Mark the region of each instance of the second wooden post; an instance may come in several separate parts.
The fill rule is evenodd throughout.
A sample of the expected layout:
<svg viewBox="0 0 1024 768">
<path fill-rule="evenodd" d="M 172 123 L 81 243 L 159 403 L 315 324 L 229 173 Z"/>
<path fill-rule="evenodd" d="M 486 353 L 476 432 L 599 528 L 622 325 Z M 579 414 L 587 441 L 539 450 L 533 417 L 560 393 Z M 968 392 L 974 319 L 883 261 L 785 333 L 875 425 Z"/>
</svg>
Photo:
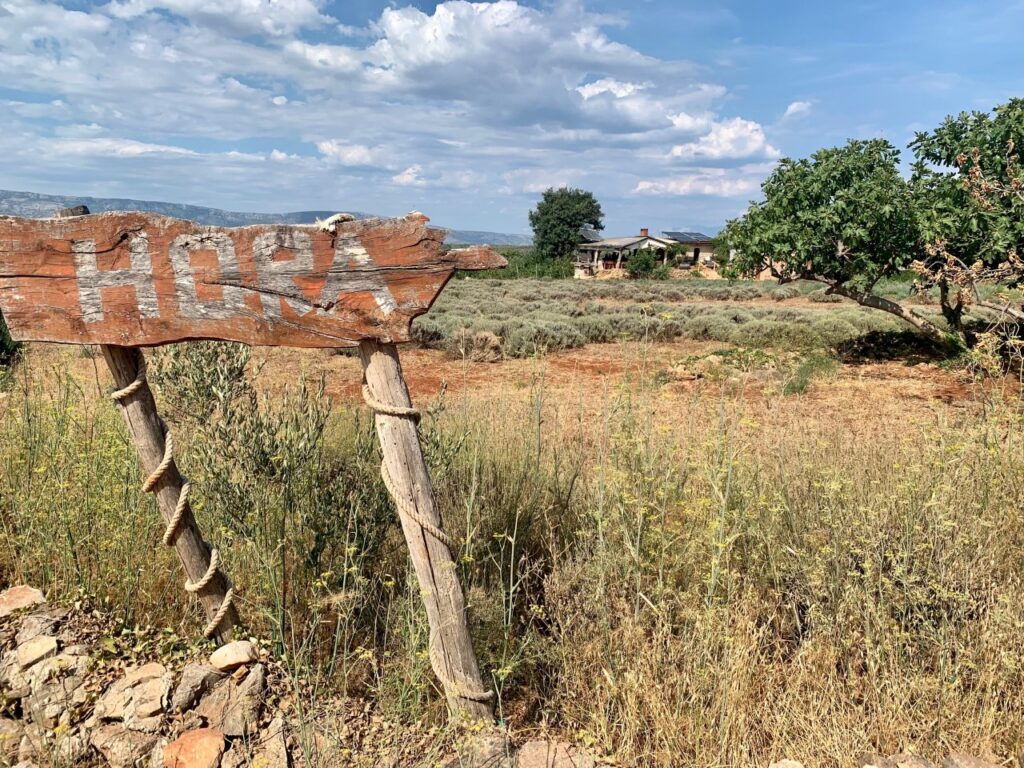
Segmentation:
<svg viewBox="0 0 1024 768">
<path fill-rule="evenodd" d="M 476 720 L 493 720 L 493 693 L 484 686 L 469 632 L 464 598 L 448 539 L 441 529 L 441 520 L 435 504 L 433 490 L 419 440 L 414 413 L 395 344 L 366 340 L 359 345 L 367 390 L 366 399 L 376 413 L 375 420 L 383 455 L 382 473 L 398 508 L 404 533 L 426 609 L 430 630 L 430 660 L 435 673 L 444 687 L 452 713 Z"/>
</svg>

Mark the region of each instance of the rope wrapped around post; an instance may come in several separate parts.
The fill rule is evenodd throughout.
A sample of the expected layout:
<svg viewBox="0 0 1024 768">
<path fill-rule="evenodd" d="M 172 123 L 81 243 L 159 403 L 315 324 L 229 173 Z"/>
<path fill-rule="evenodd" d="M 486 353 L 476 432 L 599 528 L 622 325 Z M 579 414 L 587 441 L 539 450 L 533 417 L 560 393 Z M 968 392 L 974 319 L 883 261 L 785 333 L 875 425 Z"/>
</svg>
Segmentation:
<svg viewBox="0 0 1024 768">
<path fill-rule="evenodd" d="M 154 492 L 158 484 L 174 461 L 174 437 L 161 417 L 159 422 L 164 438 L 164 456 L 160 463 L 145 480 L 142 486 L 143 492 L 148 493 Z M 179 494 L 174 513 L 169 521 L 162 537 L 162 541 L 165 546 L 173 546 L 180 529 L 187 505 L 191 483 L 183 477 L 184 483 Z M 140 355 L 138 371 L 134 380 L 128 385 L 111 393 L 111 399 L 121 407 L 125 400 L 138 392 L 147 381 L 147 370 L 145 357 Z M 218 609 L 205 628 L 202 636 L 209 638 L 213 636 L 233 604 L 234 589 L 226 575 L 222 573 L 229 586 L 227 591 Z M 206 587 L 219 571 L 219 551 L 207 545 L 210 550 L 210 563 L 205 574 L 195 584 L 187 579 L 184 585 L 185 590 L 191 594 L 199 591 Z"/>
<path fill-rule="evenodd" d="M 418 512 L 412 499 L 399 494 L 386 468 L 386 463 L 381 462 L 381 476 L 386 488 L 393 500 L 399 515 L 413 520 L 423 530 L 453 551 L 457 548 L 454 539 Z M 447 670 L 436 645 L 436 632 L 432 632 L 428 642 L 430 659 L 435 670 L 444 685 L 459 698 L 480 702 L 488 702 L 494 698 L 495 692 L 452 679 L 446 674 L 441 673 Z M 362 395 L 365 403 L 374 413 L 408 419 L 418 426 L 423 416 L 418 409 L 385 403 L 375 398 L 370 391 L 365 382 L 362 387 Z"/>
</svg>

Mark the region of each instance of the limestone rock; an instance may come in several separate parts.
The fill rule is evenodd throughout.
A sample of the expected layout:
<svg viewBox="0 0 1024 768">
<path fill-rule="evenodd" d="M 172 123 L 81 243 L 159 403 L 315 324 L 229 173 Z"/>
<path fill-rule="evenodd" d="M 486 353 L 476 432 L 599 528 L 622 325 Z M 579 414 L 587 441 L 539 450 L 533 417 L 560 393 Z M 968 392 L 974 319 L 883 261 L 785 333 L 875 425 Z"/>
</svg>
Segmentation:
<svg viewBox="0 0 1024 768">
<path fill-rule="evenodd" d="M 18 761 L 29 761 L 45 753 L 48 748 L 46 741 L 46 732 L 40 725 L 33 723 L 26 723 L 24 726 L 24 733 L 18 751 Z"/>
<path fill-rule="evenodd" d="M 244 640 L 227 643 L 217 649 L 210 657 L 210 662 L 213 667 L 223 671 L 231 670 L 240 666 L 252 663 L 258 660 L 258 656 L 251 642 Z"/>
<path fill-rule="evenodd" d="M 46 602 L 43 594 L 40 590 L 24 585 L 19 585 L 7 589 L 0 593 L 0 618 L 8 616 L 13 612 L 41 604 Z"/>
<path fill-rule="evenodd" d="M 53 753 L 59 760 L 59 764 L 72 766 L 86 763 L 90 750 L 90 744 L 88 735 L 77 730 L 62 734 L 56 738 L 53 748 Z"/>
<path fill-rule="evenodd" d="M 251 761 L 242 741 L 237 741 L 234 745 L 225 752 L 221 760 L 220 768 L 249 768 L 250 764 L 254 765 L 258 765 L 255 761 Z M 263 768 L 263 766 L 258 767 Z"/>
<path fill-rule="evenodd" d="M 17 644 L 20 645 L 42 634 L 55 634 L 59 624 L 69 613 L 69 609 L 57 606 L 37 610 L 21 618 L 15 638 Z"/>
<path fill-rule="evenodd" d="M 103 756 L 113 768 L 132 768 L 149 754 L 155 745 L 158 739 L 157 735 L 129 730 L 123 724 L 111 724 L 99 728 L 92 734 L 91 743 Z"/>
<path fill-rule="evenodd" d="M 803 765 L 799 761 L 788 759 L 783 759 L 781 760 L 770 764 L 768 768 L 803 768 Z"/>
<path fill-rule="evenodd" d="M 163 764 L 165 768 L 217 768 L 224 752 L 225 745 L 224 734 L 218 730 L 209 728 L 188 731 L 172 742 L 164 750 L 164 760 Z"/>
<path fill-rule="evenodd" d="M 476 768 L 515 768 L 520 765 L 510 753 L 507 737 L 504 731 L 499 729 L 490 729 L 470 735 L 469 740 L 459 746 L 457 755 L 448 758 L 443 762 L 444 768 L 463 768 L 463 766 L 472 766 Z M 549 768 L 543 763 L 529 763 L 530 768 Z M 593 764 L 583 764 L 587 768 Z M 570 768 L 567 764 L 564 768 Z"/>
<path fill-rule="evenodd" d="M 942 768 L 998 768 L 993 763 L 978 757 L 963 753 L 953 753 L 946 758 L 941 763 Z"/>
<path fill-rule="evenodd" d="M 47 635 L 39 635 L 17 647 L 17 657 L 19 666 L 23 669 L 30 667 L 40 661 L 56 654 L 58 646 L 56 637 Z"/>
<path fill-rule="evenodd" d="M 6 653 L 0 661 L 0 685 L 4 690 L 4 697 L 9 700 L 23 697 L 28 694 L 28 679 L 26 674 L 19 664 L 16 653 Z"/>
<path fill-rule="evenodd" d="M 17 760 L 20 745 L 24 732 L 23 726 L 17 721 L 7 718 L 0 718 L 0 763 L 4 764 L 8 764 Z"/>
<path fill-rule="evenodd" d="M 255 750 L 252 765 L 261 768 L 288 768 L 288 751 L 284 728 L 284 722 L 282 717 L 278 716 L 270 724 L 262 736 Z"/>
<path fill-rule="evenodd" d="M 894 768 L 936 768 L 935 764 L 931 761 L 918 755 L 907 753 L 900 753 L 890 757 L 889 759 Z"/>
<path fill-rule="evenodd" d="M 171 678 L 164 666 L 158 663 L 151 663 L 127 670 L 124 677 L 112 685 L 97 703 L 92 720 L 93 723 L 103 720 L 120 720 L 134 730 L 154 732 L 159 728 L 162 717 L 163 704 L 170 688 Z"/>
<path fill-rule="evenodd" d="M 164 737 L 160 737 L 151 751 L 146 765 L 150 768 L 163 768 L 164 764 L 164 756 L 165 750 L 168 745 L 168 739 Z"/>
<path fill-rule="evenodd" d="M 239 684 L 232 678 L 228 678 L 215 686 L 212 691 L 203 698 L 195 711 L 200 716 L 212 727 L 220 729 L 226 736 L 233 737 L 248 736 L 255 732 L 266 683 L 266 670 L 263 664 L 256 664 Z"/>
<path fill-rule="evenodd" d="M 897 768 L 896 763 L 891 759 L 875 753 L 866 753 L 857 758 L 857 762 L 858 768 Z"/>
<path fill-rule="evenodd" d="M 214 685 L 225 677 L 225 673 L 211 666 L 190 664 L 184 668 L 179 682 L 171 698 L 170 707 L 171 712 L 182 712 L 192 707 L 199 698 L 211 689 Z"/>
<path fill-rule="evenodd" d="M 60 676 L 47 677 L 39 676 L 34 682 L 28 700 L 28 709 L 32 714 L 33 721 L 53 730 L 60 724 L 68 724 L 71 720 L 71 711 L 86 704 L 88 696 L 84 685 L 85 679 L 82 675 L 72 674 Z M 89 665 L 90 660 L 84 657 L 74 657 L 82 661 L 75 668 L 84 671 Z"/>
<path fill-rule="evenodd" d="M 516 768 L 594 768 L 596 762 L 590 755 L 568 744 L 557 742 L 551 742 L 540 740 L 534 740 L 526 743 L 520 750 L 517 757 Z"/>
</svg>

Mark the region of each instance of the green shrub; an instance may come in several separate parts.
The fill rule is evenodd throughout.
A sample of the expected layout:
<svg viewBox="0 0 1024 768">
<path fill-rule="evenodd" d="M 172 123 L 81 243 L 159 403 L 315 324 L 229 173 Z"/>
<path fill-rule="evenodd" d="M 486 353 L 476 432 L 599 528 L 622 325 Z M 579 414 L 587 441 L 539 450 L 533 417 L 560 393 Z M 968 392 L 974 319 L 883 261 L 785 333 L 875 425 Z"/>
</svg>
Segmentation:
<svg viewBox="0 0 1024 768">
<path fill-rule="evenodd" d="M 508 266 L 500 269 L 477 271 L 459 272 L 457 277 L 468 277 L 476 279 L 501 280 L 510 280 L 526 278 L 543 279 L 564 279 L 573 277 L 573 264 L 571 259 L 542 259 L 532 247 L 505 246 L 496 248 L 508 262 Z"/>
<path fill-rule="evenodd" d="M 415 319 L 412 337 L 423 345 L 445 350 L 454 357 L 494 358 L 494 339 L 484 334 L 492 334 L 500 344 L 502 357 L 526 357 L 588 344 L 634 339 L 669 340 L 682 337 L 764 347 L 769 346 L 804 348 L 816 346 L 832 346 L 873 330 L 899 329 L 901 321 L 884 313 L 850 304 L 836 309 L 817 309 L 765 302 L 739 305 L 728 302 L 771 297 L 781 290 L 783 296 L 793 296 L 797 285 L 775 286 L 770 283 L 728 284 L 718 281 L 665 282 L 621 280 L 552 280 L 458 280 L 451 283 L 428 314 Z"/>
<path fill-rule="evenodd" d="M 800 361 L 792 375 L 787 379 L 783 389 L 784 395 L 804 393 L 813 379 L 825 377 L 834 375 L 838 367 L 837 361 L 831 356 L 821 352 L 814 352 Z"/>
<path fill-rule="evenodd" d="M 641 249 L 629 257 L 625 263 L 625 270 L 630 277 L 636 279 L 649 279 L 653 278 L 655 271 L 658 267 L 659 263 L 654 253 L 648 249 Z"/>
<path fill-rule="evenodd" d="M 812 292 L 807 295 L 807 299 L 812 302 L 819 303 L 841 303 L 843 300 L 842 296 L 829 292 L 823 288 Z"/>
</svg>

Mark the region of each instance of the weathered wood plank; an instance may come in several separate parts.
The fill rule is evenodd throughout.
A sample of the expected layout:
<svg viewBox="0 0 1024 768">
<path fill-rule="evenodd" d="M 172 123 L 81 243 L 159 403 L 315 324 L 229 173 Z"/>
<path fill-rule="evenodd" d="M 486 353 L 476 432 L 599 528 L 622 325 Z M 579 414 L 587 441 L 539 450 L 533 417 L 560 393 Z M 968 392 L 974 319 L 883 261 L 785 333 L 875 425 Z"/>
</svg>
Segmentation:
<svg viewBox="0 0 1024 768">
<path fill-rule="evenodd" d="M 58 219 L 0 218 L 0 308 L 16 340 L 145 346 L 197 339 L 218 339 L 252 344 L 304 347 L 356 346 L 363 339 L 397 342 L 409 341 L 411 320 L 427 311 L 456 269 L 476 270 L 505 266 L 504 259 L 487 247 L 442 251 L 443 231 L 427 228 L 428 217 L 415 213 L 401 219 L 337 222 L 327 232 L 316 226 L 211 227 L 148 213 L 107 213 Z"/>
<path fill-rule="evenodd" d="M 164 429 L 149 385 L 144 381 L 138 391 L 124 399 L 121 410 L 131 436 L 136 445 L 143 470 L 148 475 L 158 467 L 163 459 L 166 446 Z M 204 540 L 190 506 L 186 503 L 177 533 L 172 542 L 189 580 L 196 583 L 204 576 L 210 563 L 211 550 Z M 118 389 L 126 387 L 134 381 L 144 363 L 142 350 L 105 345 L 102 350 Z M 154 488 L 158 509 L 165 524 L 171 523 L 185 482 L 178 469 L 176 463 L 172 461 Z M 197 595 L 210 622 L 225 600 L 230 583 L 220 570 Z M 233 604 L 216 628 L 215 636 L 220 644 L 231 640 L 232 627 L 238 623 L 239 615 Z"/>
<path fill-rule="evenodd" d="M 453 555 L 448 545 L 431 535 L 409 515 L 399 514 L 426 610 L 431 635 L 429 639 L 431 665 L 444 687 L 450 710 L 457 716 L 465 715 L 474 720 L 487 721 L 493 719 L 493 700 L 471 695 L 485 689 L 471 640 L 466 614 L 465 601 Z M 391 480 L 392 492 L 401 495 L 402 500 L 395 498 L 396 505 L 411 503 L 417 514 L 437 528 L 442 524 L 435 502 L 432 484 L 424 458 L 415 421 L 407 417 L 376 413 L 375 420 L 383 455 L 384 471 Z M 366 384 L 372 397 L 388 406 L 409 409 L 412 405 L 395 345 L 364 341 L 359 348 Z"/>
</svg>

